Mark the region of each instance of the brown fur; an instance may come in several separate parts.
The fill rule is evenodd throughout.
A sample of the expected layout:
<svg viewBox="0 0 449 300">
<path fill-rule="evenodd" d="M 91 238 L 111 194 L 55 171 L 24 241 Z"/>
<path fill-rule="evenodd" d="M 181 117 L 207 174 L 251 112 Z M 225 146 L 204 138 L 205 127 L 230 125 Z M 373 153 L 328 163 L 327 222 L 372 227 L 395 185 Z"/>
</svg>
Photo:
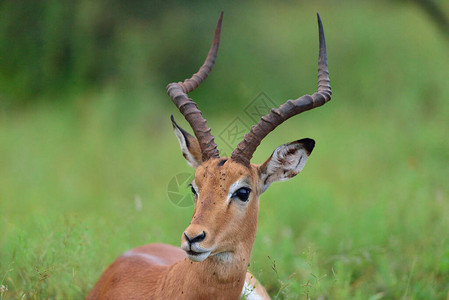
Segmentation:
<svg viewBox="0 0 449 300">
<path fill-rule="evenodd" d="M 186 232 L 190 236 L 195 236 L 205 231 L 207 236 L 200 245 L 205 248 L 214 248 L 210 256 L 202 262 L 193 262 L 185 257 L 185 252 L 178 248 L 169 245 L 159 244 L 152 244 L 136 248 L 119 257 L 103 274 L 87 298 L 92 299 L 239 299 L 244 285 L 252 247 L 255 239 L 259 206 L 258 179 L 258 171 L 256 166 L 247 167 L 229 160 L 222 166 L 218 166 L 219 159 L 213 159 L 204 163 L 196 169 L 195 176 L 199 194 L 195 204 L 192 221 Z M 239 179 L 246 179 L 250 181 L 253 190 L 247 203 L 239 203 L 240 200 L 230 199 L 236 203 L 227 203 L 227 194 L 223 190 L 227 191 L 231 185 Z M 268 295 L 259 283 L 256 291 L 269 299 Z M 220 258 L 217 254 L 225 251 L 229 253 L 226 259 Z M 181 242 L 186 242 L 183 234 Z M 144 255 L 151 255 L 150 259 Z"/>
<path fill-rule="evenodd" d="M 251 164 L 247 167 L 228 158 L 216 158 L 203 162 L 199 161 L 200 151 L 196 139 L 177 126 L 184 133 L 176 136 L 180 139 L 181 149 L 185 156 L 194 159 L 188 163 L 196 167 L 194 184 L 197 195 L 191 222 L 181 237 L 182 248 L 186 251 L 193 250 L 187 241 L 186 235 L 190 237 L 190 244 L 195 237 L 204 235 L 204 239 L 198 240 L 194 245 L 211 252 L 202 262 L 192 261 L 186 257 L 186 252 L 173 246 L 161 244 L 152 244 L 132 249 L 121 256 L 107 268 L 87 298 L 88 300 L 99 299 L 240 299 L 245 280 L 262 299 L 270 299 L 264 288 L 247 270 L 256 233 L 259 207 L 259 196 L 271 182 L 293 177 L 300 171 L 299 164 L 304 147 L 300 141 L 289 143 L 278 147 L 266 162 L 260 166 Z M 231 198 L 227 195 L 240 188 L 240 185 L 252 189 L 248 201 Z M 184 139 L 189 138 L 189 142 L 185 143 Z M 233 186 L 238 181 L 239 185 Z"/>
<path fill-rule="evenodd" d="M 198 72 L 183 82 L 169 84 L 167 90 L 170 97 L 191 125 L 197 139 L 178 126 L 172 117 L 172 124 L 180 144 L 183 155 L 191 166 L 196 168 L 194 190 L 198 193 L 191 223 L 182 235 L 181 247 L 191 260 L 187 259 L 182 250 L 169 245 L 155 244 L 139 247 L 125 253 L 106 269 L 86 299 L 239 299 L 246 279 L 250 286 L 256 286 L 255 290 L 262 299 L 269 299 L 268 294 L 252 275 L 246 272 L 256 233 L 260 194 L 267 189 L 271 183 L 293 177 L 301 171 L 316 142 L 310 139 L 303 139 L 278 147 L 273 154 L 263 165 L 257 166 L 250 163 L 250 159 L 262 139 L 280 123 L 272 120 L 285 120 L 291 117 L 292 106 L 295 114 L 320 106 L 330 100 L 330 91 L 324 35 L 321 22 L 318 15 L 320 41 L 319 78 L 318 92 L 289 101 L 267 115 L 251 130 L 226 162 L 220 159 L 217 147 L 204 118 L 194 102 L 187 95 L 207 77 L 215 60 L 218 48 L 223 12 L 218 22 L 214 40 L 205 62 Z M 248 188 L 252 190 L 248 200 L 241 200 L 230 197 L 238 188 Z M 237 193 L 235 197 L 245 198 L 246 194 Z"/>
</svg>

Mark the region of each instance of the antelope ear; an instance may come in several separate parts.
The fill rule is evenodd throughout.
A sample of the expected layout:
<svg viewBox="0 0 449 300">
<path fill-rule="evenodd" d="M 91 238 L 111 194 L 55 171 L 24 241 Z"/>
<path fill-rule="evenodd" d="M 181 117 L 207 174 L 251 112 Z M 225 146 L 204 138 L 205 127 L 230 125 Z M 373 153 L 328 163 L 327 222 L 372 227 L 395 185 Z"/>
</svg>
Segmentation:
<svg viewBox="0 0 449 300">
<path fill-rule="evenodd" d="M 270 185 L 272 183 L 276 181 L 283 181 L 291 178 L 297 175 L 303 168 L 316 143 L 313 139 L 306 138 L 300 140 L 285 144 L 276 148 L 271 156 L 266 162 L 259 166 L 259 173 L 261 185 L 261 193 L 265 191 Z"/>
<path fill-rule="evenodd" d="M 202 160 L 202 156 L 200 146 L 198 140 L 186 131 L 179 126 L 175 121 L 172 114 L 171 119 L 174 131 L 175 134 L 180 144 L 181 149 L 182 153 L 188 164 L 194 168 L 196 168 L 201 164 Z"/>
</svg>

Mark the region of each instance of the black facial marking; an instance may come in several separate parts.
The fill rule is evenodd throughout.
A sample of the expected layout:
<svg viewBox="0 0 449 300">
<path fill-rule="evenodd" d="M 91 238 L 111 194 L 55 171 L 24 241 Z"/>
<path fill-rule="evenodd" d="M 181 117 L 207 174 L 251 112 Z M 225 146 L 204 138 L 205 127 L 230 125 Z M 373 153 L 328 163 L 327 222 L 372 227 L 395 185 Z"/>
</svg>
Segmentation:
<svg viewBox="0 0 449 300">
<path fill-rule="evenodd" d="M 222 159 L 218 164 L 219 167 L 224 165 L 226 163 L 227 159 Z"/>
</svg>

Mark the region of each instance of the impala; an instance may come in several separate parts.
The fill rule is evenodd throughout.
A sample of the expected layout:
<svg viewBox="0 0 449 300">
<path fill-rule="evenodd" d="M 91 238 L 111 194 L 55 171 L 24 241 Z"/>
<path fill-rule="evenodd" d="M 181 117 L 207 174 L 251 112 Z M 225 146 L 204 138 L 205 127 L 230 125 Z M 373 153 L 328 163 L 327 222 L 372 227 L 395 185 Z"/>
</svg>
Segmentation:
<svg viewBox="0 0 449 300">
<path fill-rule="evenodd" d="M 251 128 L 233 152 L 230 158 L 220 157 L 216 143 L 196 103 L 186 95 L 199 86 L 209 74 L 215 61 L 218 50 L 223 12 L 218 21 L 213 41 L 205 62 L 196 74 L 182 82 L 172 83 L 167 86 L 168 94 L 190 125 L 196 138 L 184 130 L 171 118 L 174 131 L 179 141 L 182 153 L 188 164 L 195 168 L 195 177 L 191 184 L 195 202 L 192 220 L 181 236 L 181 249 L 167 244 L 151 244 L 136 248 L 124 253 L 113 262 L 102 275 L 86 299 L 239 299 L 243 294 L 248 299 L 269 299 L 267 292 L 247 270 L 256 233 L 259 204 L 259 197 L 273 182 L 286 180 L 295 176 L 302 170 L 315 144 L 314 140 L 306 138 L 288 143 L 276 148 L 272 154 L 263 164 L 255 165 L 250 162 L 254 152 L 264 137 L 287 119 L 302 112 L 323 105 L 331 99 L 331 91 L 328 71 L 325 39 L 321 21 L 318 14 L 319 40 L 318 91 L 311 95 L 306 95 L 294 100 L 288 100 L 277 109 L 273 109 Z"/>
</svg>

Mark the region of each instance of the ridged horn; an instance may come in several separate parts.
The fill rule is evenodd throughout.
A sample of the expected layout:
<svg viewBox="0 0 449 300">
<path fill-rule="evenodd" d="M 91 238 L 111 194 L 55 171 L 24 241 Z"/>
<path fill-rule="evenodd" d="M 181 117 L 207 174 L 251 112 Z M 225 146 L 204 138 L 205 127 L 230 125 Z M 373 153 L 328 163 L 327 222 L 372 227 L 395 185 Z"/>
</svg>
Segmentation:
<svg viewBox="0 0 449 300">
<path fill-rule="evenodd" d="M 319 49 L 318 72 L 318 91 L 311 95 L 305 95 L 295 100 L 288 100 L 277 109 L 272 109 L 267 115 L 263 116 L 259 122 L 254 126 L 250 130 L 232 153 L 231 158 L 236 161 L 246 166 L 250 166 L 250 161 L 256 149 L 265 137 L 278 126 L 288 119 L 303 112 L 320 106 L 331 100 L 331 94 L 332 94 L 329 77 L 325 37 L 321 19 L 317 12 L 319 35 Z"/>
<path fill-rule="evenodd" d="M 219 46 L 222 21 L 223 17 L 223 12 L 221 12 L 216 28 L 214 38 L 210 49 L 205 61 L 197 73 L 183 82 L 171 83 L 167 87 L 167 93 L 183 115 L 190 125 L 199 142 L 202 154 L 202 160 L 205 161 L 211 158 L 219 158 L 219 152 L 210 128 L 207 126 L 206 121 L 197 105 L 187 94 L 199 86 L 207 77 L 210 73 L 215 62 Z"/>
</svg>

